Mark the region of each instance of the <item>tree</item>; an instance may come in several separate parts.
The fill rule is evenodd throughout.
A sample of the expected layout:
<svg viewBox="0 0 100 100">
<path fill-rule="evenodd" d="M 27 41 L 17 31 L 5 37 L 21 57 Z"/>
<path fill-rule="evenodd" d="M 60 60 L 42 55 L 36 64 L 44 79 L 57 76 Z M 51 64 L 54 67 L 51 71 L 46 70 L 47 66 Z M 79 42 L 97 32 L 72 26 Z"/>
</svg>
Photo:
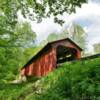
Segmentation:
<svg viewBox="0 0 100 100">
<path fill-rule="evenodd" d="M 61 20 L 59 20 L 57 16 L 60 15 L 61 15 L 66 12 L 66 13 L 70 13 L 69 14 L 73 12 L 75 12 L 75 8 L 77 7 L 81 7 L 82 2 L 83 3 L 85 3 L 88 1 L 86 0 L 0 0 L 0 11 L 1 15 L 5 16 L 6 20 L 7 18 L 7 23 L 11 26 L 13 27 L 17 22 L 18 14 L 17 16 L 18 11 L 21 11 L 22 15 L 26 18 L 27 17 L 38 22 L 41 22 L 42 18 L 50 17 L 52 14 L 54 17 L 54 21 L 60 23 L 58 24 L 62 24 L 64 22 Z"/>
<path fill-rule="evenodd" d="M 32 49 L 35 50 L 31 47 L 35 46 L 34 42 L 36 38 L 36 36 L 35 32 L 32 31 L 30 26 L 28 22 L 27 24 L 26 22 L 24 23 L 18 23 L 15 28 L 14 31 L 15 32 L 5 31 L 7 29 L 3 29 L 1 32 L 0 37 L 0 74 L 1 72 L 0 77 L 0 82 L 3 82 L 7 80 L 13 80 L 19 72 L 19 70 L 25 63 L 30 56 L 30 54 L 31 53 L 33 52 Z M 26 48 L 30 48 L 29 51 L 30 49 L 30 53 L 27 53 L 24 52 L 28 49 Z M 4 27 L 6 28 L 5 25 Z M 2 24 L 3 26 L 3 23 Z"/>
<path fill-rule="evenodd" d="M 48 36 L 47 41 L 49 42 L 54 41 L 58 39 L 59 39 L 59 38 L 58 34 L 54 33 L 52 33 Z"/>
<path fill-rule="evenodd" d="M 4 29 L 4 32 L 3 29 L 2 30 L 1 28 L 2 32 L 0 35 L 1 35 L 0 38 L 0 46 L 3 47 L 10 47 L 14 46 L 14 47 L 18 46 L 22 47 L 20 46 L 27 46 L 31 44 L 35 41 L 36 37 L 36 36 L 35 32 L 33 32 L 29 23 L 25 22 L 23 23 L 18 23 L 15 28 L 14 31 L 15 32 L 11 32 Z"/>
<path fill-rule="evenodd" d="M 97 43 L 93 45 L 94 49 L 95 54 L 96 53 L 100 53 L 100 43 Z"/>
<path fill-rule="evenodd" d="M 70 29 L 71 31 L 68 33 L 70 34 L 69 37 L 75 42 L 83 49 L 85 50 L 86 48 L 86 42 L 85 37 L 86 39 L 86 33 L 83 28 L 79 25 L 74 23 Z"/>
<path fill-rule="evenodd" d="M 24 59 L 22 50 L 18 47 L 5 47 L 7 48 L 3 47 L 0 47 L 0 74 L 1 72 L 0 77 L 0 82 L 6 82 L 8 80 L 13 80 L 16 76 L 18 73 L 19 68 L 22 66 L 23 62 Z"/>
<path fill-rule="evenodd" d="M 58 40 L 63 39 L 68 37 L 67 29 L 65 30 L 61 33 L 57 34 L 58 33 L 52 33 L 48 36 L 47 41 L 49 42 Z"/>
<path fill-rule="evenodd" d="M 28 22 L 23 22 L 25 23 L 20 24 L 22 23 L 17 24 L 15 28 L 15 31 L 13 37 L 14 42 L 15 40 L 15 45 L 28 46 L 30 45 L 31 46 L 32 44 L 33 46 L 36 38 L 36 33 L 32 31 L 31 26 Z"/>
</svg>

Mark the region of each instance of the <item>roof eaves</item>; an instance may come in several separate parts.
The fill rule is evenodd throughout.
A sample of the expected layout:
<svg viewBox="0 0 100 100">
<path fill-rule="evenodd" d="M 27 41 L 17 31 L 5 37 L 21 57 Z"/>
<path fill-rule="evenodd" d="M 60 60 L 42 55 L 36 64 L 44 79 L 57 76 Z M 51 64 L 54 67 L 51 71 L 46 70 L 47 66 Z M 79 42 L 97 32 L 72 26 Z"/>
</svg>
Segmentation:
<svg viewBox="0 0 100 100">
<path fill-rule="evenodd" d="M 36 58 L 37 58 L 44 54 L 46 50 L 50 48 L 51 46 L 50 42 L 49 44 L 48 42 L 41 50 L 28 61 L 22 68 L 26 67 L 26 66 L 36 60 Z"/>
</svg>

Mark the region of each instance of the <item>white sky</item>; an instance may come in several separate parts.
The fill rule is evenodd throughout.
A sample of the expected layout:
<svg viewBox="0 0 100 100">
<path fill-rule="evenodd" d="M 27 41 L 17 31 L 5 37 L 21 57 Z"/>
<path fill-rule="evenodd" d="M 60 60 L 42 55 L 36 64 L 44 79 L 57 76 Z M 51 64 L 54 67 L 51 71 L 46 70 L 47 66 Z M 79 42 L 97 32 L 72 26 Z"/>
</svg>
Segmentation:
<svg viewBox="0 0 100 100">
<path fill-rule="evenodd" d="M 57 33 L 58 31 L 58 33 L 62 31 L 61 30 L 68 26 L 69 25 L 73 22 L 80 24 L 85 30 L 87 33 L 87 38 L 88 48 L 90 48 L 89 51 L 92 51 L 92 44 L 100 42 L 100 1 L 98 0 L 91 0 L 87 3 L 89 4 L 83 4 L 81 8 L 77 8 L 76 11 L 76 13 L 75 14 L 67 15 L 64 14 L 61 18 L 65 20 L 65 24 L 61 27 L 61 26 L 55 23 L 54 23 L 52 18 L 45 19 L 40 23 L 38 24 L 31 21 L 32 28 L 37 34 L 37 38 L 38 40 L 42 40 L 46 38 L 48 35 L 49 34 L 55 32 Z M 22 20 L 23 19 L 20 15 L 20 19 Z"/>
</svg>

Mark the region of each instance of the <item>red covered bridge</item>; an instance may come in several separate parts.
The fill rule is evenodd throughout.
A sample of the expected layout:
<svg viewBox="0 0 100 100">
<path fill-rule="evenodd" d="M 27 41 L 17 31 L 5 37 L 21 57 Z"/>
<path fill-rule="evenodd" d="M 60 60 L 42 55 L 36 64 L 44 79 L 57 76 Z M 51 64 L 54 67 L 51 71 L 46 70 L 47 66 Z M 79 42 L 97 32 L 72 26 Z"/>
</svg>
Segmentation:
<svg viewBox="0 0 100 100">
<path fill-rule="evenodd" d="M 54 70 L 57 66 L 57 64 L 62 63 L 66 61 L 68 61 L 81 58 L 81 53 L 82 49 L 70 39 L 68 38 L 64 38 L 66 39 L 63 39 L 55 41 L 49 43 L 39 52 L 31 59 L 25 64 L 21 70 L 21 75 L 32 76 L 37 76 L 39 77 L 47 75 L 48 73 Z"/>
</svg>

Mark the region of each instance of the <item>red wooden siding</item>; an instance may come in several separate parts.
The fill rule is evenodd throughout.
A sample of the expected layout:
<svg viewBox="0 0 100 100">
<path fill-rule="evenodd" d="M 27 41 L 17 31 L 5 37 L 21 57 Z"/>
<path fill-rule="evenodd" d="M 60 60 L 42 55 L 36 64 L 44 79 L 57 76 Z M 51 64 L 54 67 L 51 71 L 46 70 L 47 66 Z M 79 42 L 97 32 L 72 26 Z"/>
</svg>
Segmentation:
<svg viewBox="0 0 100 100">
<path fill-rule="evenodd" d="M 55 49 L 52 48 L 52 49 L 47 52 L 47 53 L 43 55 L 31 64 L 30 64 L 26 67 L 22 69 L 21 73 L 22 75 L 26 75 L 31 76 L 31 75 L 38 76 L 45 76 L 46 75 L 53 70 L 56 66 L 56 54 Z"/>
</svg>

